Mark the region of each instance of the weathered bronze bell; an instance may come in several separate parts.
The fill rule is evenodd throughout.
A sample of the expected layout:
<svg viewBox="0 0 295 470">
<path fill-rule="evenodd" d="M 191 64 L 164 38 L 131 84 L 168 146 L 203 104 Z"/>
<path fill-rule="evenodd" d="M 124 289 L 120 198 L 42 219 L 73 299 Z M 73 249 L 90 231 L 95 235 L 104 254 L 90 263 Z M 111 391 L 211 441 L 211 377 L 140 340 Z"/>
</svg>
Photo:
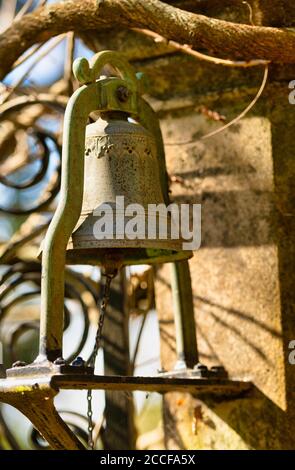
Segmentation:
<svg viewBox="0 0 295 470">
<path fill-rule="evenodd" d="M 166 211 L 167 236 L 163 238 L 159 234 L 159 225 L 162 221 L 159 212 L 152 213 L 151 204 L 164 206 L 163 189 L 161 185 L 160 171 L 157 152 L 157 143 L 151 132 L 129 117 L 127 113 L 118 111 L 101 112 L 97 121 L 86 127 L 84 171 L 84 185 L 81 215 L 67 246 L 67 262 L 78 264 L 128 265 L 133 264 L 148 264 L 172 261 L 190 257 L 190 252 L 182 250 L 182 240 L 171 237 L 174 222 L 170 213 Z M 129 210 L 125 214 L 126 207 L 131 204 L 140 205 L 143 209 L 137 218 L 145 231 L 135 236 L 134 231 L 128 232 L 128 225 L 134 216 Z M 104 225 L 104 238 L 97 239 L 95 231 L 96 223 L 103 216 Z M 151 221 L 152 215 L 157 226 L 155 238 L 150 239 L 148 231 L 148 225 Z M 107 212 L 103 210 L 106 205 L 110 208 Z M 100 210 L 102 210 L 100 215 L 93 214 Z"/>
</svg>

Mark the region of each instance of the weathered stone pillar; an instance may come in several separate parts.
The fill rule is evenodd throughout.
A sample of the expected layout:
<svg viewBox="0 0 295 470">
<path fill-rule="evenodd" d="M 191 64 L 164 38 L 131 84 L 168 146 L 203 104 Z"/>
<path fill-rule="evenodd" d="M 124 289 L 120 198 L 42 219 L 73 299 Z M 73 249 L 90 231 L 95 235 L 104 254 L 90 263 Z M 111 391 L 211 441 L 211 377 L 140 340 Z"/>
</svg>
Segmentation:
<svg viewBox="0 0 295 470">
<path fill-rule="evenodd" d="M 293 140 L 295 119 L 294 109 L 288 102 L 287 81 L 280 84 L 273 82 L 268 84 L 263 97 L 250 114 L 236 125 L 220 134 L 204 140 L 197 140 L 218 126 L 189 108 L 175 109 L 169 109 L 167 101 L 161 114 L 164 139 L 167 143 L 197 139 L 194 144 L 165 147 L 170 175 L 176 175 L 171 186 L 173 201 L 202 203 L 202 246 L 190 262 L 194 298 L 200 360 L 207 365 L 222 364 L 232 377 L 240 377 L 254 381 L 255 390 L 251 397 L 232 400 L 227 399 L 203 403 L 187 395 L 170 393 L 164 400 L 164 413 L 166 425 L 166 444 L 168 448 L 234 449 L 241 448 L 270 449 L 295 449 L 295 435 L 292 431 L 295 407 L 295 368 L 288 363 L 288 344 L 295 336 L 295 228 L 294 217 L 295 201 L 294 192 L 295 170 Z M 163 279 L 168 280 L 169 270 L 165 267 L 160 271 L 157 286 L 157 306 L 161 320 L 163 366 L 170 368 L 174 361 L 175 336 L 171 303 L 171 293 Z M 220 112 L 229 119 L 250 101 L 253 91 L 234 89 L 225 93 L 221 89 L 215 99 L 208 92 L 199 98 L 204 106 Z"/>
</svg>

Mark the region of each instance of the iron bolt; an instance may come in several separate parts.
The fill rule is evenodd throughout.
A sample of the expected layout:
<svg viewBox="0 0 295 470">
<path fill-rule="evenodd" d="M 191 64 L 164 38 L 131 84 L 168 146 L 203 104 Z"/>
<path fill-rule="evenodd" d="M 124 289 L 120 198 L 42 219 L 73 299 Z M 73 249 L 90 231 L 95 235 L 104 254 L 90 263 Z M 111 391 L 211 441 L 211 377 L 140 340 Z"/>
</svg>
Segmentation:
<svg viewBox="0 0 295 470">
<path fill-rule="evenodd" d="M 64 359 L 61 357 L 60 357 L 58 358 L 54 361 L 55 366 L 56 365 L 66 365 L 66 363 L 65 359 Z"/>
<path fill-rule="evenodd" d="M 119 86 L 116 91 L 118 99 L 122 102 L 126 102 L 128 99 L 130 95 L 130 93 L 129 89 L 123 86 Z"/>
<path fill-rule="evenodd" d="M 14 362 L 12 365 L 13 368 L 19 367 L 23 367 L 27 365 L 26 362 L 22 361 L 19 360 L 19 361 Z"/>
<path fill-rule="evenodd" d="M 201 363 L 197 363 L 194 367 L 192 373 L 192 375 L 200 378 L 208 378 L 210 374 L 210 373 L 207 366 Z"/>
<path fill-rule="evenodd" d="M 85 362 L 82 357 L 78 356 L 72 363 L 71 365 L 74 366 L 79 367 L 83 367 L 85 366 Z"/>
<path fill-rule="evenodd" d="M 201 363 L 197 363 L 194 367 L 194 371 L 199 371 L 203 372 L 208 371 L 208 367 L 205 365 Z"/>
<path fill-rule="evenodd" d="M 211 373 L 219 377 L 227 377 L 228 375 L 224 367 L 222 366 L 212 366 L 210 370 Z"/>
</svg>

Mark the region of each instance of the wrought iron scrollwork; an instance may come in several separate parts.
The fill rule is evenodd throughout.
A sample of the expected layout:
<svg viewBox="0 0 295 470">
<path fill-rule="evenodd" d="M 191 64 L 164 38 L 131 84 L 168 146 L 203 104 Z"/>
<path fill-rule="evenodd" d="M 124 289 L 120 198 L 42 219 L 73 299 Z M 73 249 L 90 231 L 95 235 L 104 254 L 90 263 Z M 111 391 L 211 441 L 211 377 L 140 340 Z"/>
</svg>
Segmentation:
<svg viewBox="0 0 295 470">
<path fill-rule="evenodd" d="M 58 194 L 60 186 L 61 158 L 61 149 L 55 136 L 51 133 L 34 129 L 30 131 L 29 137 L 35 140 L 38 150 L 36 156 L 29 155 L 24 166 L 29 166 L 35 163 L 39 162 L 39 167 L 33 175 L 28 171 L 28 176 L 23 179 L 19 182 L 16 178 L 13 178 L 15 171 L 13 170 L 6 175 L 0 175 L 0 183 L 6 187 L 16 190 L 21 195 L 18 195 L 18 201 L 22 199 L 23 192 L 29 189 L 33 189 L 48 178 L 49 180 L 35 201 L 29 207 L 25 207 L 12 205 L 6 206 L 0 203 L 0 211 L 12 215 L 26 215 L 46 209 Z M 49 170 L 50 155 L 49 140 L 53 143 L 55 149 L 58 155 L 58 161 L 54 169 L 48 176 Z"/>
<path fill-rule="evenodd" d="M 21 261 L 13 264 L 5 271 L 0 281 L 1 288 L 0 293 L 0 331 L 6 330 L 3 327 L 4 322 L 9 320 L 9 315 L 14 307 L 21 305 L 26 301 L 35 299 L 39 300 L 41 280 L 41 266 L 39 262 L 33 261 Z M 65 305 L 64 309 L 65 313 L 64 329 L 67 330 L 70 326 L 73 315 L 67 305 L 67 300 L 74 300 L 77 304 L 79 308 L 75 310 L 75 315 L 80 314 L 83 320 L 83 326 L 81 329 L 81 334 L 74 349 L 66 359 L 67 363 L 69 363 L 80 354 L 87 340 L 89 332 L 89 312 L 91 308 L 95 307 L 98 295 L 94 283 L 79 273 L 68 268 L 66 272 L 65 293 Z M 2 341 L 6 347 L 11 358 L 10 363 L 16 360 L 24 360 L 27 358 L 16 357 L 16 351 L 17 343 L 21 336 L 29 330 L 38 330 L 39 326 L 38 319 L 34 319 L 22 320 L 20 319 L 11 326 Z M 87 303 L 84 299 L 86 292 L 88 297 Z M 31 353 L 36 355 L 36 351 Z"/>
<path fill-rule="evenodd" d="M 28 362 L 36 355 L 37 348 L 34 352 L 34 343 L 30 337 L 29 344 L 29 351 L 25 348 L 19 348 L 19 344 L 28 332 L 39 332 L 39 321 L 32 313 L 32 318 L 26 318 L 18 317 L 13 319 L 13 313 L 17 307 L 23 310 L 28 301 L 39 304 L 41 277 L 41 264 L 37 260 L 27 261 L 21 260 L 7 266 L 0 280 L 0 338 L 3 343 L 7 367 L 11 366 L 16 360 Z M 79 329 L 81 336 L 75 335 L 76 344 L 72 345 L 71 352 L 65 359 L 67 363 L 71 363 L 73 359 L 80 355 L 88 339 L 90 323 L 90 317 L 96 307 L 98 299 L 98 284 L 91 279 L 76 271 L 67 268 L 66 272 L 65 293 L 65 303 L 64 310 L 65 314 L 64 331 L 70 328 L 73 321 L 80 317 L 81 325 Z M 70 410 L 64 410 L 60 413 L 68 425 L 83 442 L 87 442 L 85 418 Z M 7 423 L 0 407 L 0 427 L 6 441 L 11 448 L 15 449 L 19 448 L 18 441 Z M 29 442 L 33 449 L 42 449 L 49 448 L 47 444 L 36 430 L 31 426 Z M 76 308 L 67 305 L 69 300 L 76 302 Z M 37 347 L 37 340 L 35 346 Z"/>
</svg>

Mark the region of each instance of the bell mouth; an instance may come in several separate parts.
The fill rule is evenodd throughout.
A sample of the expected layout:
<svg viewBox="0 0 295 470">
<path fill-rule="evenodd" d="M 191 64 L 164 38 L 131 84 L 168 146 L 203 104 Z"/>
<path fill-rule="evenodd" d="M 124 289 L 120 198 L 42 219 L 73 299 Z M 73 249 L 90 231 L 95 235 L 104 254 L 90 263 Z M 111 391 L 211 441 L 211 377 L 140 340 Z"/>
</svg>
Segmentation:
<svg viewBox="0 0 295 470">
<path fill-rule="evenodd" d="M 110 248 L 68 248 L 66 252 L 66 264 L 80 264 L 99 265 L 111 268 L 118 268 L 122 266 L 145 264 L 159 264 L 183 260 L 191 258 L 193 254 L 191 251 L 185 250 L 177 250 L 160 248 L 140 247 L 126 247 L 122 248 L 118 247 L 114 247 Z"/>
<path fill-rule="evenodd" d="M 124 230 L 120 232 L 115 221 L 111 220 L 110 229 L 105 232 L 105 238 L 99 239 L 95 238 L 93 231 L 97 218 L 90 213 L 86 213 L 81 215 L 78 223 L 68 242 L 66 253 L 66 262 L 69 264 L 84 264 L 108 266 L 117 268 L 121 266 L 144 264 L 160 264 L 188 259 L 193 256 L 191 251 L 182 249 L 185 242 L 182 238 L 172 238 L 171 233 L 171 229 L 168 230 L 165 238 L 158 237 L 149 239 L 147 229 L 143 235 L 143 238 L 133 238 L 126 228 L 126 223 L 130 219 L 124 216 Z M 143 219 L 147 228 L 146 214 L 145 213 Z M 118 215 L 118 209 L 115 214 Z"/>
</svg>

